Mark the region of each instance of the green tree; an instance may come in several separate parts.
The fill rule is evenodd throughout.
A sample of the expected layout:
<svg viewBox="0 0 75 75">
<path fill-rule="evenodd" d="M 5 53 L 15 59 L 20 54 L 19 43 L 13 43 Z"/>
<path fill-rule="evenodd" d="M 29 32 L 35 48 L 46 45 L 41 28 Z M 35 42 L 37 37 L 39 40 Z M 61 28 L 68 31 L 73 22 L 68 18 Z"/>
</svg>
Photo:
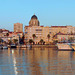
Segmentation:
<svg viewBox="0 0 75 75">
<path fill-rule="evenodd" d="M 37 36 L 35 34 L 32 35 L 33 39 Z"/>
<path fill-rule="evenodd" d="M 36 35 L 34 33 L 32 36 L 34 41 L 35 41 Z"/>
<path fill-rule="evenodd" d="M 20 43 L 24 44 L 24 34 L 21 39 L 20 37 Z"/>
<path fill-rule="evenodd" d="M 13 40 L 15 44 L 19 41 L 16 39 Z"/>
<path fill-rule="evenodd" d="M 33 41 L 32 39 L 29 39 L 29 42 L 30 44 L 34 42 Z"/>
<path fill-rule="evenodd" d="M 8 40 L 9 33 L 6 33 L 7 38 L 7 42 Z"/>
<path fill-rule="evenodd" d="M 58 40 L 54 40 L 53 43 L 56 44 L 58 43 Z"/>
<path fill-rule="evenodd" d="M 7 38 L 9 35 L 9 33 L 6 33 Z"/>
<path fill-rule="evenodd" d="M 43 38 L 42 40 L 41 38 L 40 43 L 43 44 L 44 42 Z"/>
<path fill-rule="evenodd" d="M 75 38 L 71 37 L 69 39 L 70 42 L 74 41 L 74 39 Z"/>
<path fill-rule="evenodd" d="M 49 33 L 47 36 L 48 40 L 49 43 L 50 36 Z"/>
<path fill-rule="evenodd" d="M 0 42 L 1 44 L 2 40 L 0 37 Z"/>
<path fill-rule="evenodd" d="M 12 43 L 12 41 L 10 40 L 8 40 L 8 44 L 11 45 Z"/>
</svg>

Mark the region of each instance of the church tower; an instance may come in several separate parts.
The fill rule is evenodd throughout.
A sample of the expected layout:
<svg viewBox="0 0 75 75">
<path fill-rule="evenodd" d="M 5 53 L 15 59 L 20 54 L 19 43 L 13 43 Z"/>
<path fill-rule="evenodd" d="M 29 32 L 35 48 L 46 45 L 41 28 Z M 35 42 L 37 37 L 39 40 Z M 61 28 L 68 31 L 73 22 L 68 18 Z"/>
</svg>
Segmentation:
<svg viewBox="0 0 75 75">
<path fill-rule="evenodd" d="M 30 23 L 29 21 L 29 26 L 39 26 L 39 22 L 37 16 L 34 14 L 31 18 Z"/>
</svg>

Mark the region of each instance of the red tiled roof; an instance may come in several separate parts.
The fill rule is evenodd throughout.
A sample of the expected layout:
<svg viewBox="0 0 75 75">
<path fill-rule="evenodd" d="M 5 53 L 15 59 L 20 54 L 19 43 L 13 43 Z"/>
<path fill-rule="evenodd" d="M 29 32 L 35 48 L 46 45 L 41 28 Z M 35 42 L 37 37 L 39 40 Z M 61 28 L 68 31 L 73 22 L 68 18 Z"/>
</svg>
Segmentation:
<svg viewBox="0 0 75 75">
<path fill-rule="evenodd" d="M 60 27 L 63 28 L 61 27 L 65 28 L 68 26 L 50 26 L 53 27 Z"/>
<path fill-rule="evenodd" d="M 31 26 L 24 26 L 27 27 L 33 27 Z"/>
<path fill-rule="evenodd" d="M 18 33 L 24 33 L 22 32 L 15 32 Z"/>
<path fill-rule="evenodd" d="M 43 27 L 45 26 L 41 26 L 39 27 Z"/>
</svg>

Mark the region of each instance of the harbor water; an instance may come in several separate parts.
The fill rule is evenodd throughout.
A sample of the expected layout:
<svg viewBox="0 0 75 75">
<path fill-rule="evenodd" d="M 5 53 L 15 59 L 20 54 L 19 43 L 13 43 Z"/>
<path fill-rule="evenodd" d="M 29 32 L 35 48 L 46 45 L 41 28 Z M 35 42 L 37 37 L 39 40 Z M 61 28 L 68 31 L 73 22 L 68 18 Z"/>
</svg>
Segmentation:
<svg viewBox="0 0 75 75">
<path fill-rule="evenodd" d="M 75 51 L 59 51 L 55 48 L 35 48 L 31 49 L 8 49 L 0 50 L 0 75 L 75 75 Z"/>
</svg>

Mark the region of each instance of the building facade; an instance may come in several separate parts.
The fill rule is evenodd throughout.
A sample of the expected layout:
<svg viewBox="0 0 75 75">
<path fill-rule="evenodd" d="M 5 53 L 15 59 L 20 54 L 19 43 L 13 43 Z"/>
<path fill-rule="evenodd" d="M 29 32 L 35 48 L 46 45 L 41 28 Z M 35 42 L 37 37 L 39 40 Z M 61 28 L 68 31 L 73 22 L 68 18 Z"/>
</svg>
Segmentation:
<svg viewBox="0 0 75 75">
<path fill-rule="evenodd" d="M 14 32 L 23 32 L 23 24 L 19 23 L 15 23 L 14 26 Z"/>
<path fill-rule="evenodd" d="M 66 38 L 67 33 L 69 36 L 69 34 L 73 34 L 74 37 L 75 33 L 75 27 L 71 26 L 54 26 L 48 27 L 50 26 L 43 27 L 45 26 L 40 26 L 40 24 L 36 15 L 33 15 L 31 18 L 30 23 L 29 21 L 29 26 L 25 26 L 25 42 L 29 42 L 30 38 L 31 39 L 36 43 L 34 44 L 38 44 L 42 38 L 44 42 L 47 43 L 53 42 L 54 39 L 53 36 L 60 32 L 66 35 L 64 35 Z M 34 33 L 36 37 L 34 39 L 33 35 Z M 50 38 L 47 36 L 50 35 Z M 59 38 L 59 37 L 58 36 L 58 38 Z"/>
</svg>

